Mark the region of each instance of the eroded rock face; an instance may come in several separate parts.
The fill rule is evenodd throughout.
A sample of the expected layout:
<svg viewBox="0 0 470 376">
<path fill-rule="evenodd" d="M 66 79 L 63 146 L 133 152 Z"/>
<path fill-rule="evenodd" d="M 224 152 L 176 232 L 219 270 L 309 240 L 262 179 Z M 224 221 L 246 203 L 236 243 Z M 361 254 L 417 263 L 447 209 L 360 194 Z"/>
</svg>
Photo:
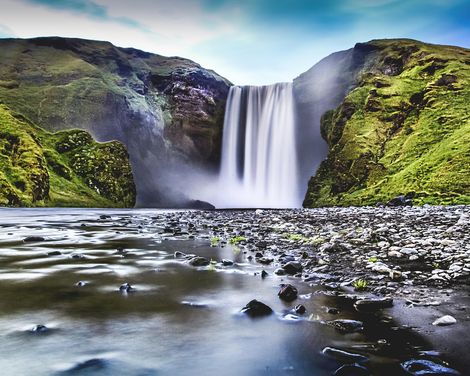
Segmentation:
<svg viewBox="0 0 470 376">
<path fill-rule="evenodd" d="M 13 110 L 23 115 L 45 129 L 53 131 L 78 128 L 88 131 L 98 141 L 118 140 L 127 147 L 137 188 L 137 204 L 141 206 L 173 206 L 199 198 L 191 196 L 189 180 L 195 174 L 215 170 L 218 164 L 225 103 L 230 84 L 227 80 L 189 60 L 176 57 L 169 58 L 133 49 L 118 48 L 106 42 L 54 37 L 25 40 L 5 39 L 0 41 L 0 99 Z M 39 197 L 44 192 L 38 191 Z"/>
</svg>

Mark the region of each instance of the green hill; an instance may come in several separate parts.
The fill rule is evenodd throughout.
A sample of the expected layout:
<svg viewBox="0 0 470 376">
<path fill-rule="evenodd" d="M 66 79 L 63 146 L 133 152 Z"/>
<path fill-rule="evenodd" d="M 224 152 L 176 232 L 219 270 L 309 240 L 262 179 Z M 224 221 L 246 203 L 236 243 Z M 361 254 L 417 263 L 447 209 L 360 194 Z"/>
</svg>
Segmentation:
<svg viewBox="0 0 470 376">
<path fill-rule="evenodd" d="M 4 105 L 0 105 L 0 206 L 40 206 L 97 207 L 132 207 L 135 202 L 135 188 L 127 153 L 124 147 L 118 142 L 98 143 L 93 140 L 90 134 L 82 130 L 72 130 L 50 133 L 34 125 L 22 116 L 13 113 Z"/>
<path fill-rule="evenodd" d="M 356 72 L 354 88 L 350 90 L 340 105 L 324 114 L 321 121 L 322 136 L 327 141 L 329 149 L 328 155 L 310 181 L 304 203 L 306 207 L 323 206 L 370 205 L 381 201 L 385 202 L 397 195 L 416 192 L 415 202 L 419 204 L 470 204 L 470 50 L 456 47 L 432 45 L 410 40 L 378 40 L 356 45 L 353 52 L 364 55 L 360 65 L 349 70 Z"/>
</svg>

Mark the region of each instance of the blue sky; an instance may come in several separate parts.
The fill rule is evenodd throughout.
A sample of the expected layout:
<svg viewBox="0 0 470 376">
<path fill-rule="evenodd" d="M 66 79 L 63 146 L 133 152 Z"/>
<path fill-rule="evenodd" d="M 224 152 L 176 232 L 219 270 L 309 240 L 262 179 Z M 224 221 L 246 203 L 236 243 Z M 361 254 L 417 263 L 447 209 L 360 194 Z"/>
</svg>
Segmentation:
<svg viewBox="0 0 470 376">
<path fill-rule="evenodd" d="M 108 40 L 119 46 L 133 47 L 164 55 L 178 55 L 192 59 L 204 66 L 215 70 L 236 84 L 268 84 L 280 81 L 290 81 L 325 56 L 336 51 L 352 47 L 355 43 L 380 38 L 412 38 L 434 43 L 459 45 L 470 49 L 470 0 L 236 0 L 0 0 L 2 11 L 0 15 L 0 37 L 29 37 L 55 35 L 103 40 Z"/>
</svg>

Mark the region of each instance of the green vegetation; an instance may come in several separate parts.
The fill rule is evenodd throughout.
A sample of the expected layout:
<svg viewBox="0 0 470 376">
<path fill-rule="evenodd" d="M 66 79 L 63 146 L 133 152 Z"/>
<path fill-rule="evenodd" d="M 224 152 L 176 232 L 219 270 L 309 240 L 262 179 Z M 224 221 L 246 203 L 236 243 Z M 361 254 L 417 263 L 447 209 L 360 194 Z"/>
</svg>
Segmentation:
<svg viewBox="0 0 470 376">
<path fill-rule="evenodd" d="M 470 204 L 470 66 L 470 50 L 455 47 L 430 45 L 410 40 L 380 40 L 367 43 L 371 51 L 359 74 L 356 88 L 347 95 L 339 107 L 324 114 L 321 125 L 322 135 L 329 145 L 329 154 L 309 183 L 309 187 L 304 203 L 305 207 L 361 205 L 372 205 L 378 202 L 385 202 L 400 194 L 415 193 L 414 202 L 418 204 Z"/>
<path fill-rule="evenodd" d="M 353 282 L 352 285 L 354 287 L 355 291 L 363 291 L 367 290 L 368 286 L 368 281 L 363 279 L 358 279 Z"/>
<path fill-rule="evenodd" d="M 377 257 L 370 257 L 368 260 L 368 262 L 375 263 L 379 260 L 378 259 Z"/>
<path fill-rule="evenodd" d="M 284 235 L 287 239 L 292 241 L 306 244 L 317 245 L 321 244 L 325 242 L 325 239 L 319 236 L 307 237 L 303 235 L 299 234 L 284 234 Z"/>
<path fill-rule="evenodd" d="M 242 236 L 236 236 L 229 239 L 229 244 L 232 245 L 236 245 L 243 241 L 244 241 L 248 240 L 244 237 Z"/>
<path fill-rule="evenodd" d="M 210 241 L 211 242 L 211 246 L 214 247 L 218 246 L 220 242 L 220 237 L 214 236 L 213 236 Z"/>
<path fill-rule="evenodd" d="M 14 114 L 5 105 L 0 105 L 0 206 L 66 206 L 89 207 L 126 207 L 133 206 L 135 201 L 135 188 L 126 149 L 118 142 L 96 143 L 87 132 L 78 130 L 64 131 L 52 134 L 34 125 L 22 116 Z"/>
</svg>

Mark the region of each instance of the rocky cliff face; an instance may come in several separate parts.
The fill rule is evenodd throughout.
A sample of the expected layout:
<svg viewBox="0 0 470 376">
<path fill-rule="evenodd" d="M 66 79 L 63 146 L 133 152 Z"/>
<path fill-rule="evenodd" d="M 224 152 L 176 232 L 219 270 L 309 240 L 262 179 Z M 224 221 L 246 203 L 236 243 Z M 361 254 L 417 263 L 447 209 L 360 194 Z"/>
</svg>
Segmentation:
<svg viewBox="0 0 470 376">
<path fill-rule="evenodd" d="M 32 124 L 21 116 L 13 113 L 5 105 L 0 105 L 0 206 L 66 206 L 89 207 L 132 207 L 135 203 L 135 188 L 131 168 L 126 150 L 118 141 L 100 144 L 94 141 L 88 132 L 80 130 L 73 130 L 50 133 Z"/>
<path fill-rule="evenodd" d="M 212 71 L 206 70 L 194 62 L 176 57 L 169 58 L 133 49 L 117 48 L 110 43 L 57 37 L 25 40 L 10 39 L 0 40 L 0 101 L 40 126 L 51 131 L 76 128 L 89 131 L 97 141 L 118 140 L 125 145 L 129 153 L 138 193 L 138 205 L 173 206 L 185 200 L 185 193 L 191 192 L 189 182 L 192 175 L 215 168 L 219 158 L 224 107 L 230 83 Z"/>
<path fill-rule="evenodd" d="M 346 54 L 359 55 L 360 59 L 354 59 L 347 75 L 352 85 L 338 105 L 323 113 L 321 120 L 321 133 L 328 145 L 328 154 L 309 184 L 304 206 L 365 205 L 388 200 L 397 195 L 413 192 L 417 203 L 443 204 L 470 203 L 470 110 L 470 51 L 462 48 L 431 45 L 409 40 L 378 40 L 358 45 Z"/>
</svg>

